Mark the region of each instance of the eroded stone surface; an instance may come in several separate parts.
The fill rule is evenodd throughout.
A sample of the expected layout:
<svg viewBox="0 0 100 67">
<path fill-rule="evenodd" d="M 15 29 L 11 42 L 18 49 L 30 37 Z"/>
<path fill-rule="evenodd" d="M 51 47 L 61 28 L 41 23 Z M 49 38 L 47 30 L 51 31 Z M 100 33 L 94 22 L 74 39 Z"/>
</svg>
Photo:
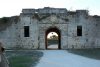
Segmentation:
<svg viewBox="0 0 100 67">
<path fill-rule="evenodd" d="M 6 29 L 0 31 L 0 40 L 4 45 L 7 49 L 17 49 L 15 48 L 24 49 L 46 49 L 45 46 L 45 39 L 46 31 L 50 28 L 54 28 L 56 27 L 59 31 L 60 29 L 61 39 L 61 49 L 79 48 L 99 48 L 100 46 L 100 22 L 100 17 L 98 16 L 92 16 L 88 15 L 88 11 L 86 10 L 76 10 L 75 12 L 73 11 L 68 11 L 64 8 L 52 8 L 46 7 L 48 8 L 38 9 L 23 9 L 22 12 L 19 17 L 20 21 L 19 19 L 16 24 L 16 21 L 14 21 L 13 22 L 14 18 L 12 18 L 12 22 L 10 26 L 6 27 Z M 29 26 L 29 29 L 30 37 L 24 37 L 24 26 Z M 82 36 L 77 36 L 77 26 L 82 26 Z M 10 21 L 9 22 L 10 24 Z"/>
</svg>

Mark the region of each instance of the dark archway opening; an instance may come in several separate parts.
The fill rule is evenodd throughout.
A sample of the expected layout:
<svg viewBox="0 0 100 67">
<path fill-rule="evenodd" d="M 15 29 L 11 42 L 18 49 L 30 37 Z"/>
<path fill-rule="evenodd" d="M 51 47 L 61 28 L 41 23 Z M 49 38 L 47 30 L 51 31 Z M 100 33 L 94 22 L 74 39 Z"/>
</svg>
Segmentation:
<svg viewBox="0 0 100 67">
<path fill-rule="evenodd" d="M 61 49 L 61 38 L 60 31 L 56 28 L 49 28 L 46 32 L 45 38 L 46 48 L 47 49 Z"/>
</svg>

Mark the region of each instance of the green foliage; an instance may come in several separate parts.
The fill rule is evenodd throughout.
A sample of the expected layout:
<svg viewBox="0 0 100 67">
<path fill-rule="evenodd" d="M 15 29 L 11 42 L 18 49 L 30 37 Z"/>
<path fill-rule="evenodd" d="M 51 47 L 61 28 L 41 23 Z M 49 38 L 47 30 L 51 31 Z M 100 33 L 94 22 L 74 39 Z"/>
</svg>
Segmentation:
<svg viewBox="0 0 100 67">
<path fill-rule="evenodd" d="M 10 61 L 11 64 L 14 64 L 10 66 L 14 67 L 12 66 L 17 67 L 24 67 L 29 66 L 30 62 L 32 62 L 32 57 L 22 56 L 14 56 L 16 57 L 12 57 Z M 17 65 L 17 63 L 18 63 L 18 64 Z"/>
<path fill-rule="evenodd" d="M 69 50 L 69 52 L 79 55 L 90 58 L 100 60 L 100 49 L 93 48 L 95 49 L 73 49 Z"/>
<path fill-rule="evenodd" d="M 35 13 L 33 17 L 34 18 L 40 19 L 39 15 L 36 13 Z"/>
<path fill-rule="evenodd" d="M 49 39 L 48 41 L 48 45 L 54 44 L 58 44 L 59 42 L 60 41 L 56 40 Z"/>
<path fill-rule="evenodd" d="M 0 22 L 5 23 L 7 23 L 9 21 L 9 17 L 2 17 L 4 18 L 0 18 Z"/>
<path fill-rule="evenodd" d="M 34 67 L 38 62 L 41 56 L 43 56 L 43 53 L 38 51 L 30 51 L 26 50 L 28 51 L 22 50 L 24 51 L 18 50 L 14 51 L 6 51 L 6 55 L 8 58 L 10 65 L 10 67 L 29 67 L 33 66 Z"/>
<path fill-rule="evenodd" d="M 92 16 L 95 18 L 100 18 L 100 16 L 96 15 Z"/>
<path fill-rule="evenodd" d="M 19 16 L 12 16 L 11 18 L 13 23 L 14 21 L 15 23 L 19 22 L 20 18 Z"/>
<path fill-rule="evenodd" d="M 75 15 L 77 13 L 73 11 L 71 11 L 67 13 L 70 15 Z"/>
</svg>

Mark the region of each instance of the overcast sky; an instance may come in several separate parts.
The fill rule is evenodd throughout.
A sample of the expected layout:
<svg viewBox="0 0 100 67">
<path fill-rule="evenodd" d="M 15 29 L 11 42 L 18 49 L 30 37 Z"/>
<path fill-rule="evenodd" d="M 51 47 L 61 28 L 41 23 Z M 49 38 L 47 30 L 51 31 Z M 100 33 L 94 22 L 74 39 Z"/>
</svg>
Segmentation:
<svg viewBox="0 0 100 67">
<path fill-rule="evenodd" d="M 38 8 L 49 7 L 62 8 L 66 8 L 68 10 L 73 10 L 82 9 L 86 9 L 90 11 L 88 12 L 92 15 L 100 15 L 100 0 L 0 0 L 0 17 L 2 17 L 6 16 L 6 17 L 10 16 L 19 15 L 21 12 L 23 8 Z"/>
</svg>

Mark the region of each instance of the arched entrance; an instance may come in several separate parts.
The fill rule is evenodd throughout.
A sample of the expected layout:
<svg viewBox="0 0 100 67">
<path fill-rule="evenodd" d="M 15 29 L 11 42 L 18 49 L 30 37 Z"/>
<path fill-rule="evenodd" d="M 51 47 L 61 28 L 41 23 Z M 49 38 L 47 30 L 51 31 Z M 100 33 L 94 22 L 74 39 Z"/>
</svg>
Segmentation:
<svg viewBox="0 0 100 67">
<path fill-rule="evenodd" d="M 46 31 L 45 35 L 45 39 L 46 49 L 61 49 L 61 39 L 60 30 L 56 28 L 50 28 Z"/>
</svg>

